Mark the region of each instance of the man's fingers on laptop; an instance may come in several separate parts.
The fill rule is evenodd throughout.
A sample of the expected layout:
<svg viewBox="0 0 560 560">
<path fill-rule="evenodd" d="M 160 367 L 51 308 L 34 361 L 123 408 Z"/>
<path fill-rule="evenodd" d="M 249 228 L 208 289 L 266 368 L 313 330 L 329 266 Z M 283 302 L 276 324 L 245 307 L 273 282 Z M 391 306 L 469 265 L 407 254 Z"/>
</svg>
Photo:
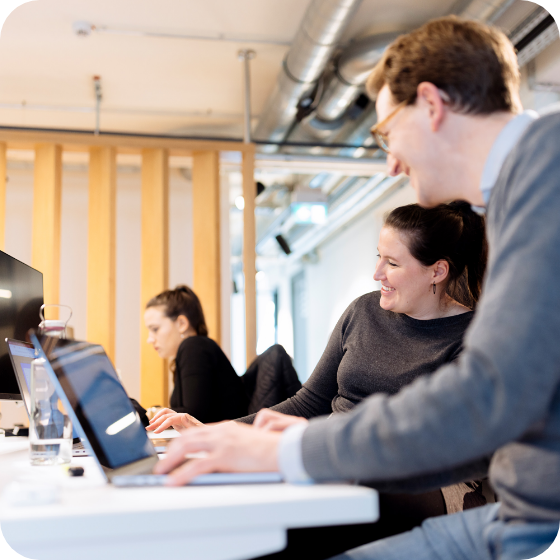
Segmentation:
<svg viewBox="0 0 560 560">
<path fill-rule="evenodd" d="M 202 428 L 198 430 L 187 431 L 181 437 L 174 440 L 167 449 L 165 457 L 155 465 L 154 472 L 157 474 L 162 474 L 170 472 L 185 461 L 185 456 L 190 453 L 194 453 L 202 451 L 211 451 L 215 442 L 212 433 L 216 429 L 206 428 Z"/>
<path fill-rule="evenodd" d="M 184 462 L 186 454 L 204 451 L 208 452 L 207 460 L 213 462 L 200 464 L 198 468 L 211 465 L 213 469 L 225 472 L 245 472 L 276 471 L 278 467 L 277 458 L 277 450 L 280 434 L 256 429 L 249 426 L 226 423 L 218 426 L 201 428 L 196 430 L 189 430 L 171 444 L 164 459 L 157 464 L 153 472 L 160 474 L 171 472 Z M 203 472 L 213 472 L 208 469 Z"/>
<path fill-rule="evenodd" d="M 166 482 L 166 486 L 181 486 L 187 484 L 195 477 L 200 475 L 219 471 L 218 464 L 214 458 L 204 458 L 202 459 L 194 459 L 188 462 L 171 472 Z"/>
</svg>

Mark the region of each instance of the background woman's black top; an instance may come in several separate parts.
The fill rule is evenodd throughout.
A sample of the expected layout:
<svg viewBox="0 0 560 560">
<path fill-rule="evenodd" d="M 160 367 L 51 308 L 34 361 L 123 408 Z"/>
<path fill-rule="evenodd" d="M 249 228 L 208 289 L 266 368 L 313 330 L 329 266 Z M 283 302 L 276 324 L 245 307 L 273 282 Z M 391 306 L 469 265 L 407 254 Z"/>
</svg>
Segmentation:
<svg viewBox="0 0 560 560">
<path fill-rule="evenodd" d="M 215 422 L 234 419 L 247 414 L 248 408 L 248 399 L 242 382 L 226 356 L 216 342 L 205 336 L 192 336 L 182 341 L 176 357 L 175 384 L 170 401 L 170 408 L 177 412 L 186 412 L 204 423 Z"/>
</svg>

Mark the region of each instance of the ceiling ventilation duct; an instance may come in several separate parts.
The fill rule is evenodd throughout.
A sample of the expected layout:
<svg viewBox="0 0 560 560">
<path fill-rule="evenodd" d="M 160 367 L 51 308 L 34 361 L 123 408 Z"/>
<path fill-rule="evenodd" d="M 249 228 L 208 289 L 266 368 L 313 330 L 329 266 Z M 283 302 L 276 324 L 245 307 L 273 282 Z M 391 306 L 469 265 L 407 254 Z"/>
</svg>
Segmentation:
<svg viewBox="0 0 560 560">
<path fill-rule="evenodd" d="M 455 9 L 451 9 L 452 13 L 458 13 L 463 17 L 483 21 L 489 23 L 493 23 L 507 11 L 517 0 L 472 0 L 468 1 L 462 0 L 458 0 L 455 5 Z"/>
<path fill-rule="evenodd" d="M 369 75 L 382 56 L 385 49 L 401 34 L 394 32 L 369 36 L 351 43 L 337 58 L 334 62 L 334 72 L 318 103 L 313 117 L 305 120 L 305 128 L 310 132 L 308 125 L 320 131 L 328 129 L 329 122 L 333 125 L 330 129 L 335 130 L 340 128 L 344 122 L 344 116 L 361 91 Z M 514 0 L 474 0 L 470 1 L 460 0 L 455 5 L 456 10 L 464 17 L 491 22 L 496 20 L 512 5 Z M 325 139 L 325 133 L 317 132 L 315 135 Z"/>
<path fill-rule="evenodd" d="M 386 33 L 367 37 L 354 42 L 347 47 L 336 60 L 333 76 L 326 88 L 324 93 L 317 107 L 316 117 L 323 121 L 333 121 L 342 117 L 350 105 L 357 97 L 371 72 L 381 58 L 386 48 L 400 34 L 396 33 Z"/>
<path fill-rule="evenodd" d="M 287 54 L 275 88 L 262 112 L 262 116 L 254 133 L 255 139 L 279 142 L 284 140 L 294 121 L 299 99 L 316 83 L 338 42 L 343 31 L 359 6 L 362 0 L 313 0 L 304 17 L 303 21 Z M 273 147 L 267 151 L 274 151 Z"/>
<path fill-rule="evenodd" d="M 385 49 L 400 33 L 386 33 L 374 35 L 353 42 L 335 59 L 333 72 L 324 72 L 329 54 L 334 50 L 336 42 L 333 31 L 328 48 L 318 52 L 318 46 L 323 43 L 316 39 L 312 43 L 305 30 L 310 22 L 315 22 L 315 29 L 321 28 L 319 15 L 321 8 L 326 15 L 327 5 L 314 0 L 311 5 L 295 40 L 287 56 L 275 90 L 264 111 L 255 134 L 259 140 L 283 141 L 289 136 L 290 141 L 301 142 L 331 142 L 334 136 L 348 136 L 352 129 L 352 123 L 346 121 L 362 121 L 359 113 L 368 113 L 365 106 L 355 106 L 367 77 L 381 57 Z M 493 22 L 511 6 L 514 0 L 458 0 L 451 11 L 465 17 Z M 313 92 L 311 86 L 321 81 L 321 73 L 327 82 Z M 353 15 L 355 7 L 346 6 L 348 20 Z M 328 10 L 340 12 L 342 5 L 335 10 L 333 2 L 328 2 Z M 296 114 L 299 122 L 297 128 L 293 127 Z M 345 25 L 341 24 L 338 36 Z M 298 115 L 298 101 L 301 109 Z"/>
</svg>

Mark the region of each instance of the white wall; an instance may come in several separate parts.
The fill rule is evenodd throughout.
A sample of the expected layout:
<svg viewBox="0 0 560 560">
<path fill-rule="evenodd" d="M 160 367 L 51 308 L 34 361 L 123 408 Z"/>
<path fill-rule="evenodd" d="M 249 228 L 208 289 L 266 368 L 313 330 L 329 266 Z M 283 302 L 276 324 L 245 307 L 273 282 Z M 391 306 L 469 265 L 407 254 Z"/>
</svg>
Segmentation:
<svg viewBox="0 0 560 560">
<path fill-rule="evenodd" d="M 116 352 L 116 366 L 119 370 L 125 387 L 131 396 L 138 399 L 140 394 L 140 344 L 147 343 L 140 340 L 140 324 L 143 319 L 140 307 L 141 223 L 141 177 L 139 168 L 125 168 L 117 175 L 117 263 Z M 193 250 L 192 213 L 192 191 L 191 182 L 184 177 L 178 169 L 170 169 L 169 184 L 169 288 L 181 284 L 192 285 L 193 271 L 192 260 Z"/>
<path fill-rule="evenodd" d="M 141 176 L 139 167 L 119 165 L 117 176 L 117 197 L 116 364 L 128 393 L 135 398 L 140 398 L 140 322 L 142 318 L 140 303 Z M 88 210 L 88 169 L 86 164 L 65 164 L 63 168 L 62 187 L 60 301 L 74 309 L 70 323 L 77 339 L 86 339 Z M 192 194 L 191 183 L 177 168 L 170 170 L 169 245 L 169 287 L 184 284 L 192 285 L 193 269 Z M 31 241 L 33 202 L 33 162 L 9 161 L 6 203 L 6 252 L 31 266 Z M 3 418 L 0 425 L 10 427 L 15 422 L 28 423 L 24 409 L 12 403 L 2 403 Z M 229 337 L 229 324 L 224 331 Z"/>
<path fill-rule="evenodd" d="M 415 202 L 415 195 L 411 187 L 407 184 L 370 208 L 331 238 L 317 248 L 318 261 L 311 263 L 300 260 L 295 262 L 283 257 L 274 264 L 270 262 L 266 269 L 267 275 L 271 282 L 270 289 L 275 288 L 278 292 L 279 315 L 278 320 L 278 343 L 284 346 L 287 352 L 293 357 L 294 351 L 292 305 L 292 277 L 303 270 L 305 275 L 308 305 L 307 322 L 307 366 L 305 371 L 298 371 L 299 378 L 303 383 L 312 372 L 323 352 L 333 329 L 341 315 L 352 301 L 359 296 L 380 288 L 379 284 L 372 279 L 377 258 L 377 242 L 385 213 L 398 206 Z"/>
<path fill-rule="evenodd" d="M 26 264 L 31 265 L 31 237 L 32 215 L 33 181 L 33 170 L 32 165 L 19 162 L 15 165 L 8 165 L 8 179 L 6 195 L 5 244 L 5 251 Z M 10 427 L 17 423 L 28 425 L 27 413 L 21 403 L 1 402 L 0 407 L 1 416 L 0 427 Z"/>
<path fill-rule="evenodd" d="M 372 280 L 377 258 L 377 244 L 384 214 L 395 207 L 415 202 L 415 194 L 408 184 L 394 193 L 380 204 L 370 209 L 333 238 L 319 248 L 319 262 L 305 265 L 310 308 L 307 322 L 308 352 L 308 374 L 312 372 L 324 350 L 330 335 L 339 318 L 351 302 L 359 296 L 379 288 L 379 283 Z"/>
</svg>

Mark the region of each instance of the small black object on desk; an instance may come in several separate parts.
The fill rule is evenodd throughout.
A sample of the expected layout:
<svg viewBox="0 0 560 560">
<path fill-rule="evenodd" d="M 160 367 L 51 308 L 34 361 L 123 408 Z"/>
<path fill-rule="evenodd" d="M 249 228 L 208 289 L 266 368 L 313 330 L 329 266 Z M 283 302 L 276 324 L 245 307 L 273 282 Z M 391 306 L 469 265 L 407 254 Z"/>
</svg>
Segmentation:
<svg viewBox="0 0 560 560">
<path fill-rule="evenodd" d="M 28 437 L 29 433 L 29 429 L 22 427 L 16 426 L 12 429 L 6 429 L 5 432 L 5 436 L 8 437 L 13 437 L 17 436 L 24 437 Z"/>
</svg>

